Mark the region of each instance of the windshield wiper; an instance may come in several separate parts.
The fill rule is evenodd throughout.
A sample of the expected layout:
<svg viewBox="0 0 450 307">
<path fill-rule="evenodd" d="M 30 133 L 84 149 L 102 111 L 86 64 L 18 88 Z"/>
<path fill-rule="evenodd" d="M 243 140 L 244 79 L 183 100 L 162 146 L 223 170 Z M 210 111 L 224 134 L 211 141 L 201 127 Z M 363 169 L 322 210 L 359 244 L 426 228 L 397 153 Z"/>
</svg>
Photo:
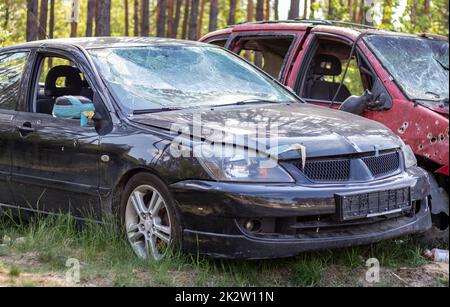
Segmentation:
<svg viewBox="0 0 450 307">
<path fill-rule="evenodd" d="M 226 104 L 216 105 L 210 106 L 213 107 L 221 107 L 225 106 L 242 105 L 254 104 L 269 103 L 273 104 L 278 103 L 285 103 L 290 101 L 282 101 L 263 99 L 249 99 L 245 100 L 239 101 L 235 103 Z"/>
<path fill-rule="evenodd" d="M 133 115 L 146 114 L 162 112 L 173 111 L 181 110 L 184 108 L 174 107 L 164 107 L 162 108 L 147 109 L 133 110 L 132 113 Z"/>
</svg>

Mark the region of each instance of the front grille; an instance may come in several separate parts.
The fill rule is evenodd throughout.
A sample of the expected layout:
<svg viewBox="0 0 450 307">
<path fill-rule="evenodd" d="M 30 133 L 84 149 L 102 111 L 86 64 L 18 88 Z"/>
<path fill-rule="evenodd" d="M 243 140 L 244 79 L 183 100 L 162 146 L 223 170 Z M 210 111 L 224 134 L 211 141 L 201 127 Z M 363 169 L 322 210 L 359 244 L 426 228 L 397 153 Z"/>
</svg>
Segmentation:
<svg viewBox="0 0 450 307">
<path fill-rule="evenodd" d="M 305 162 L 305 168 L 303 172 L 306 176 L 312 180 L 317 181 L 346 181 L 350 179 L 350 159 L 344 159 L 340 160 L 331 160 L 309 161 Z M 302 171 L 302 162 L 295 164 Z"/>
<path fill-rule="evenodd" d="M 392 153 L 382 154 L 378 156 L 374 156 L 362 158 L 363 161 L 367 166 L 371 172 L 374 177 L 379 177 L 393 172 L 399 169 L 400 165 L 400 161 L 398 152 L 394 152 Z"/>
<path fill-rule="evenodd" d="M 313 160 L 306 161 L 304 169 L 303 170 L 302 161 L 296 161 L 292 163 L 308 178 L 313 181 L 334 182 L 351 181 L 352 165 L 356 165 L 357 168 L 359 164 L 351 164 L 352 158 L 343 158 L 341 159 Z M 389 152 L 387 153 L 383 153 L 378 156 L 368 156 L 353 158 L 354 159 L 360 159 L 367 167 L 370 171 L 372 176 L 376 178 L 396 172 L 400 167 L 400 160 L 398 152 Z M 354 172 L 363 172 L 368 170 L 360 169 L 362 170 L 354 170 Z"/>
</svg>

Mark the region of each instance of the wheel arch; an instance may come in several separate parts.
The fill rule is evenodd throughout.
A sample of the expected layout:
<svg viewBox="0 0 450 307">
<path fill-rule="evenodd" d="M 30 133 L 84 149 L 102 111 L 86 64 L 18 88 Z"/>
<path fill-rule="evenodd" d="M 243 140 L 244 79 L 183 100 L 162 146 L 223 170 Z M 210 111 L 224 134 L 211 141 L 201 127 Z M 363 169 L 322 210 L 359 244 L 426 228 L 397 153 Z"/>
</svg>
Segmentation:
<svg viewBox="0 0 450 307">
<path fill-rule="evenodd" d="M 144 173 L 148 173 L 153 175 L 159 178 L 162 182 L 167 183 L 163 178 L 154 168 L 141 166 L 142 167 L 136 167 L 128 170 L 123 174 L 120 177 L 115 184 L 113 189 L 112 196 L 112 212 L 114 216 L 117 216 L 118 210 L 120 210 L 121 194 L 130 179 L 139 174 Z"/>
</svg>

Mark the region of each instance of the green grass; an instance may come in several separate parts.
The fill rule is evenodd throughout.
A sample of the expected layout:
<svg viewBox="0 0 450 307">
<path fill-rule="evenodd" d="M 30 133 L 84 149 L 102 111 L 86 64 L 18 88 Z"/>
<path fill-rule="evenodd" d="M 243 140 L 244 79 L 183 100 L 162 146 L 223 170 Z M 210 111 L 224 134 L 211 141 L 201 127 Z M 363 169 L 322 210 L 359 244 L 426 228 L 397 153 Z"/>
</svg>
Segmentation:
<svg viewBox="0 0 450 307">
<path fill-rule="evenodd" d="M 16 266 L 12 266 L 9 271 L 9 275 L 12 277 L 19 277 L 21 272 L 20 270 L 21 269 Z"/>
<path fill-rule="evenodd" d="M 253 261 L 235 261 L 213 260 L 195 256 L 175 254 L 158 263 L 150 260 L 146 261 L 137 258 L 129 247 L 124 235 L 115 227 L 109 224 L 102 225 L 88 222 L 80 226 L 70 216 L 61 217 L 47 217 L 21 223 L 9 218 L 0 218 L 0 246 L 4 235 L 11 238 L 11 243 L 0 248 L 0 266 L 4 256 L 14 258 L 14 255 L 32 255 L 34 260 L 39 265 L 10 266 L 9 274 L 16 277 L 25 272 L 59 274 L 63 279 L 67 270 L 66 261 L 70 258 L 78 259 L 81 266 L 80 278 L 82 284 L 88 285 L 123 286 L 345 286 L 361 286 L 360 279 L 364 277 L 366 259 L 377 258 L 382 267 L 395 268 L 404 266 L 413 268 L 423 265 L 425 261 L 421 255 L 422 250 L 408 237 L 368 246 L 302 254 L 296 258 Z M 448 280 L 436 279 L 436 285 L 448 285 Z M 382 281 L 379 285 L 402 285 L 389 283 L 392 281 Z"/>
</svg>

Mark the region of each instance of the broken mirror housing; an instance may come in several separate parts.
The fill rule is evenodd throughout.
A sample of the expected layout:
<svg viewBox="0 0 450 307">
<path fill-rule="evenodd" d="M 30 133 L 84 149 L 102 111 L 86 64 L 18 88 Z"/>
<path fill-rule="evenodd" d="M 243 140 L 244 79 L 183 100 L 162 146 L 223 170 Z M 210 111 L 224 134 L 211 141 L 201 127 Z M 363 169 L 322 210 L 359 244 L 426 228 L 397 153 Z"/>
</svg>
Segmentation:
<svg viewBox="0 0 450 307">
<path fill-rule="evenodd" d="M 57 98 L 52 112 L 53 116 L 57 118 L 68 119 L 80 119 L 80 125 L 81 127 L 85 126 L 88 122 L 94 115 L 95 109 L 94 105 L 90 99 L 82 96 L 62 96 Z"/>
</svg>

